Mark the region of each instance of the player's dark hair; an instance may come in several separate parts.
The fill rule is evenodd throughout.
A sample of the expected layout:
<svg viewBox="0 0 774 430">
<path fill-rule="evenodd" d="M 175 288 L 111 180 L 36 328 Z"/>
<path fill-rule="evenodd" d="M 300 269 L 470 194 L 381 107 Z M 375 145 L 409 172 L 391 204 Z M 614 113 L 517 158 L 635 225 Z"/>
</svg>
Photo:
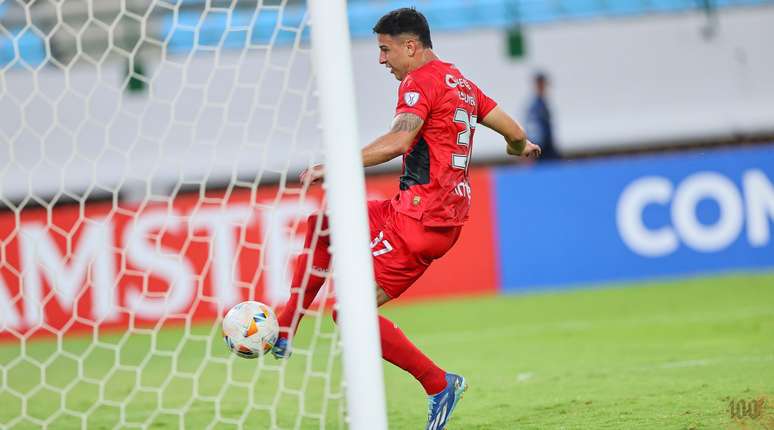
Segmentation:
<svg viewBox="0 0 774 430">
<path fill-rule="evenodd" d="M 373 28 L 373 32 L 377 34 L 385 34 L 394 37 L 403 34 L 414 34 L 424 46 L 428 48 L 432 48 L 432 44 L 429 25 L 424 15 L 414 8 L 410 8 L 402 8 L 394 10 L 383 16 L 379 20 Z"/>
</svg>

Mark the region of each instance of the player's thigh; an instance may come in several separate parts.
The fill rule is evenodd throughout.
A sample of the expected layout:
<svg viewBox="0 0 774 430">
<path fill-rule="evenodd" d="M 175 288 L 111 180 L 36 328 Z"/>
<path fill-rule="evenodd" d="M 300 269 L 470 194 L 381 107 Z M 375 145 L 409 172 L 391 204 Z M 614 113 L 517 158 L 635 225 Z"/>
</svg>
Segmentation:
<svg viewBox="0 0 774 430">
<path fill-rule="evenodd" d="M 369 230 L 373 239 L 381 230 L 385 229 L 390 222 L 389 218 L 391 214 L 391 202 L 388 200 L 383 200 L 379 201 L 375 200 L 367 201 L 367 209 L 369 224 Z"/>
<path fill-rule="evenodd" d="M 424 261 L 411 251 L 397 233 L 388 228 L 379 232 L 372 242 L 373 263 L 375 279 L 377 284 L 389 298 L 397 298 L 419 279 L 430 264 Z"/>
<path fill-rule="evenodd" d="M 374 273 L 377 286 L 377 303 L 381 305 L 393 298 L 398 297 L 406 289 L 424 272 L 425 267 L 417 269 L 416 262 L 404 241 L 395 230 L 395 213 L 389 200 L 382 201 L 368 201 L 369 226 L 371 237 L 370 247 L 372 252 Z"/>
<path fill-rule="evenodd" d="M 419 221 L 402 214 L 398 213 L 393 218 L 392 229 L 397 231 L 411 252 L 424 262 L 429 263 L 445 255 L 454 245 L 457 241 L 460 235 L 462 226 L 438 227 L 433 227 L 425 226 Z"/>
</svg>

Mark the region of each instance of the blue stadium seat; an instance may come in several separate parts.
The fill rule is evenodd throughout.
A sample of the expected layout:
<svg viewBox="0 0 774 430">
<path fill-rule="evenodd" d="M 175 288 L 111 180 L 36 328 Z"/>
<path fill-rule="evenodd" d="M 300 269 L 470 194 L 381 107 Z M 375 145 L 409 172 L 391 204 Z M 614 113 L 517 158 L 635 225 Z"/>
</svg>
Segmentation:
<svg viewBox="0 0 774 430">
<path fill-rule="evenodd" d="M 349 5 L 350 29 L 353 37 L 372 37 L 372 26 L 385 11 L 400 7 L 416 6 L 425 14 L 434 30 L 462 30 L 484 27 L 506 28 L 517 23 L 531 24 L 609 16 L 631 16 L 702 9 L 704 3 L 699 0 L 422 0 L 418 1 L 400 0 L 350 0 Z M 220 46 L 239 49 L 246 45 L 291 44 L 298 36 L 296 30 L 306 14 L 302 4 L 290 4 L 281 14 L 274 8 L 263 8 L 258 11 L 244 9 L 230 13 L 222 9 L 213 10 L 202 16 L 202 12 L 188 10 L 175 14 L 171 12 L 162 18 L 162 37 L 169 40 L 168 51 L 175 53 L 187 53 L 195 49 L 213 49 Z M 47 59 L 44 39 L 33 30 L 16 28 L 0 32 L 0 66 L 11 63 L 36 67 Z M 774 4 L 774 0 L 709 0 L 714 8 L 753 5 Z M 182 5 L 203 4 L 205 0 L 181 0 Z M 0 21 L 7 6 L 0 3 Z M 308 38 L 307 30 L 300 37 Z"/>
</svg>

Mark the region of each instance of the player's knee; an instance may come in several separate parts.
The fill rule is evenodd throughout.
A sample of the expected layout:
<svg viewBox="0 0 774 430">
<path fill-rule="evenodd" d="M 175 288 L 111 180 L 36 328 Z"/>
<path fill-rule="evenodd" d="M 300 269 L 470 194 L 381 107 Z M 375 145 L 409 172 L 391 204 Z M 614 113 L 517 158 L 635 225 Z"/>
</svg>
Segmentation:
<svg viewBox="0 0 774 430">
<path fill-rule="evenodd" d="M 385 292 L 381 287 L 377 286 L 376 290 L 377 306 L 380 306 L 392 300 L 392 297 Z"/>
</svg>

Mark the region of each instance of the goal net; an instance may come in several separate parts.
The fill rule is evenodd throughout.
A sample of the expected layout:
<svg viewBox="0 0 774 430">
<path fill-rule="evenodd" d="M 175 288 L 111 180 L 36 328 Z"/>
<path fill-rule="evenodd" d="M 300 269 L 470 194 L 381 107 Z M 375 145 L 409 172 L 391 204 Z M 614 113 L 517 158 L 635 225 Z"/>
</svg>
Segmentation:
<svg viewBox="0 0 774 430">
<path fill-rule="evenodd" d="M 231 305 L 244 300 L 258 300 L 276 306 L 287 300 L 291 274 L 307 228 L 306 217 L 322 206 L 322 191 L 304 187 L 295 180 L 299 171 L 323 158 L 306 4 L 297 0 L 0 0 L 0 417 L 1 428 L 235 428 L 278 429 L 344 428 L 347 420 L 338 331 L 324 312 L 331 293 L 328 287 L 303 322 L 290 360 L 243 360 L 226 351 L 221 334 L 221 317 Z"/>
</svg>

